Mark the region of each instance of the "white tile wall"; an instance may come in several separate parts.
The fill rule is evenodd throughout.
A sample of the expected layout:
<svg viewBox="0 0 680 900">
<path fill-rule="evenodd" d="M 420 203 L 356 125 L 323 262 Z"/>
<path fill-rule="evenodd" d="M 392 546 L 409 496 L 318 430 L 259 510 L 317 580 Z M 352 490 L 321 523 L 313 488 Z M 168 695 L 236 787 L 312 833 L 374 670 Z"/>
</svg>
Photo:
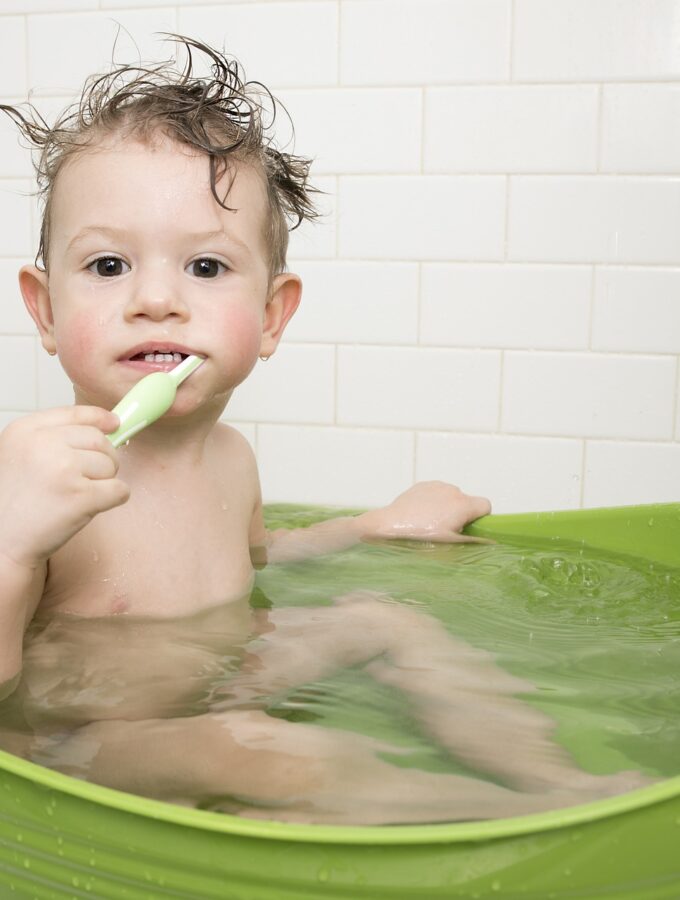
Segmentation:
<svg viewBox="0 0 680 900">
<path fill-rule="evenodd" d="M 592 272 L 586 266 L 464 265 L 453 263 L 426 263 L 422 269 L 421 298 L 421 343 L 428 345 L 470 347 L 525 348 L 540 349 L 586 349 L 588 345 Z"/>
<path fill-rule="evenodd" d="M 680 353 L 680 269 L 600 267 L 596 273 L 592 328 L 592 348 L 597 350 L 654 353 Z"/>
<path fill-rule="evenodd" d="M 518 80 L 537 81 L 617 81 L 674 79 L 680 76 L 680 58 L 677 45 L 677 21 L 680 8 L 677 0 L 540 0 L 516 0 L 513 57 L 513 73 Z"/>
<path fill-rule="evenodd" d="M 225 4 L 215 6 L 179 8 L 177 15 L 178 32 L 198 38 L 220 48 L 224 44 L 230 53 L 242 63 L 248 78 L 255 79 L 278 89 L 286 87 L 328 86 L 337 84 L 338 66 L 338 4 L 334 2 L 297 0 L 297 2 L 264 2 Z"/>
<path fill-rule="evenodd" d="M 258 365 L 224 414 L 256 446 L 267 500 L 369 505 L 386 502 L 416 478 L 444 478 L 491 499 L 499 512 L 680 499 L 680 57 L 677 41 L 680 0 L 286 0 L 0 0 L 0 103 L 21 100 L 28 90 L 47 117 L 68 103 L 87 75 L 106 66 L 120 25 L 115 57 L 118 61 L 166 60 L 175 48 L 154 33 L 176 30 L 225 48 L 243 63 L 247 77 L 263 81 L 279 95 L 294 118 L 297 152 L 311 156 L 323 219 L 291 234 L 289 261 L 305 280 L 304 300 L 275 359 Z M 41 351 L 19 295 L 15 272 L 35 255 L 39 225 L 28 150 L 19 147 L 12 125 L 2 115 L 0 126 L 0 426 L 25 411 L 71 401 L 70 385 L 56 363 Z M 291 129 L 281 113 L 279 139 L 290 152 Z"/>
<path fill-rule="evenodd" d="M 680 169 L 680 84 L 618 84 L 605 86 L 603 90 L 601 169 L 606 172 L 635 173 L 678 173 Z"/>
<path fill-rule="evenodd" d="M 31 180 L 9 179 L 0 178 L 0 245 L 4 255 L 10 257 L 30 255 L 32 249 L 31 234 L 31 203 L 30 196 L 33 186 Z"/>
<path fill-rule="evenodd" d="M 598 116 L 598 87 L 589 85 L 569 86 L 551 85 L 547 86 L 491 86 L 430 88 L 426 92 L 425 121 L 425 171 L 432 172 L 594 172 L 597 161 Z"/>
<path fill-rule="evenodd" d="M 367 429 L 299 427 L 262 425 L 258 427 L 258 458 L 261 469 L 263 495 L 272 502 L 320 503 L 334 505 L 384 505 L 413 483 L 414 436 L 411 432 Z"/>
<path fill-rule="evenodd" d="M 352 425 L 370 425 L 480 431 L 491 431 L 497 426 L 500 388 L 500 352 L 485 350 L 474 351 L 462 350 L 432 349 L 424 353 L 419 348 L 341 346 L 338 355 L 338 423 Z"/>
<path fill-rule="evenodd" d="M 506 192 L 504 178 L 497 176 L 460 177 L 429 176 L 350 176 L 340 177 L 338 226 L 340 255 L 348 258 L 500 260 L 503 256 L 503 247 Z"/>
<path fill-rule="evenodd" d="M 583 442 L 578 440 L 535 438 L 498 435 L 463 435 L 438 432 L 419 433 L 416 454 L 416 478 L 425 480 L 434 479 L 447 481 L 464 486 L 468 492 L 489 497 L 495 514 L 519 510 L 533 511 L 577 508 L 580 504 L 583 455 Z"/>
<path fill-rule="evenodd" d="M 259 361 L 246 381 L 237 387 L 229 404 L 230 417 L 245 422 L 259 421 L 321 423 L 332 423 L 334 410 L 335 352 L 332 345 L 288 345 L 281 346 L 276 354 L 266 362 Z"/>
<path fill-rule="evenodd" d="M 421 143 L 422 91 L 416 88 L 390 89 L 351 88 L 331 90 L 281 90 L 278 95 L 290 115 L 295 126 L 296 143 L 313 160 L 316 173 L 370 173 L 378 171 L 389 173 L 412 173 L 421 171 Z M 395 140 L 395 126 L 397 122 L 416 123 L 418 127 L 403 127 Z M 286 122 L 282 121 L 282 129 L 276 131 L 285 143 Z"/>
<path fill-rule="evenodd" d="M 400 262 L 325 261 L 305 260 L 294 267 L 303 280 L 303 296 L 301 308 L 288 326 L 287 335 L 289 341 L 367 344 L 416 344 L 418 337 L 418 309 L 419 269 L 417 264 Z"/>
<path fill-rule="evenodd" d="M 508 229 L 508 254 L 510 259 L 521 261 L 545 261 L 662 264 L 680 263 L 680 178 L 640 177 L 518 176 L 512 179 Z"/>
<path fill-rule="evenodd" d="M 465 0 L 348 0 L 341 4 L 341 36 L 340 47 L 342 83 L 355 85 L 388 84 L 392 85 L 461 82 L 493 82 L 505 80 L 508 74 L 510 50 L 509 18 L 510 0 L 475 0 L 474 4 Z"/>
<path fill-rule="evenodd" d="M 28 88 L 26 76 L 26 22 L 23 17 L 3 16 L 0 29 L 0 93 L 2 97 L 24 94 Z"/>
<path fill-rule="evenodd" d="M 175 11 L 169 7 L 152 11 L 146 9 L 119 11 L 115 19 L 103 12 L 93 13 L 69 13 L 28 16 L 28 73 L 29 87 L 37 94 L 71 94 L 77 91 L 90 74 L 107 70 L 113 56 L 117 63 L 134 62 L 151 57 L 167 59 L 172 53 L 171 46 L 160 42 L 152 33 L 158 31 L 173 32 L 176 24 Z"/>
<path fill-rule="evenodd" d="M 588 441 L 586 451 L 584 505 L 588 507 L 620 505 L 623 496 L 626 504 L 680 501 L 680 446 L 673 444 L 662 445 L 643 442 L 632 443 Z"/>
<path fill-rule="evenodd" d="M 677 363 L 673 357 L 623 356 L 571 353 L 554 354 L 511 351 L 506 354 L 504 372 L 502 429 L 507 432 L 577 436 L 668 440 L 672 437 L 673 419 L 673 405 Z"/>
</svg>

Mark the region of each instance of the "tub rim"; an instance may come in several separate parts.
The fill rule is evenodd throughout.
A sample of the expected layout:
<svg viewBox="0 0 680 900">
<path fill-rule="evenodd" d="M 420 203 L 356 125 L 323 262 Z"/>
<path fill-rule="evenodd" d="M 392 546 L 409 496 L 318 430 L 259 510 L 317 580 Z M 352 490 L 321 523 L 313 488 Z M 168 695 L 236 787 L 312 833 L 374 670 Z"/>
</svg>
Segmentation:
<svg viewBox="0 0 680 900">
<path fill-rule="evenodd" d="M 502 838 L 512 838 L 593 823 L 609 817 L 620 816 L 680 796 L 680 775 L 626 793 L 571 807 L 517 817 L 473 822 L 430 824 L 359 826 L 304 824 L 242 818 L 224 813 L 193 809 L 108 788 L 51 770 L 0 750 L 0 772 L 5 771 L 49 790 L 54 790 L 99 806 L 198 830 L 217 832 L 243 837 L 293 842 L 364 845 L 408 845 L 479 842 Z"/>
</svg>

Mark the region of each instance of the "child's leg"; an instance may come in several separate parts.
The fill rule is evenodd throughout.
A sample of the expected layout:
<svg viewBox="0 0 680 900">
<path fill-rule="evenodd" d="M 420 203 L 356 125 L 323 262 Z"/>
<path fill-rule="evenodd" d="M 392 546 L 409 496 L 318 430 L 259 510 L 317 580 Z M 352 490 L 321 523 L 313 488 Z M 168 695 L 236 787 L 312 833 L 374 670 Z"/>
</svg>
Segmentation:
<svg viewBox="0 0 680 900">
<path fill-rule="evenodd" d="M 414 717 L 437 742 L 476 771 L 495 775 L 519 791 L 585 790 L 600 796 L 619 793 L 639 787 L 652 781 L 637 772 L 627 771 L 608 776 L 593 776 L 579 768 L 568 753 L 551 738 L 556 724 L 549 716 L 515 695 L 535 692 L 535 685 L 508 673 L 495 664 L 490 654 L 452 637 L 438 621 L 405 605 L 377 603 L 364 611 L 368 622 L 384 635 L 387 646 L 384 655 L 368 664 L 367 671 L 379 682 L 395 687 L 411 699 Z"/>
<path fill-rule="evenodd" d="M 176 803 L 201 806 L 249 817 L 332 824 L 371 824 L 468 820 L 516 816 L 581 802 L 588 798 L 583 793 L 523 794 L 473 779 L 398 768 L 379 759 L 380 750 L 399 751 L 368 738 L 347 732 L 276 720 L 259 711 L 239 711 L 186 718 L 139 721 L 104 721 L 85 726 L 62 744 L 59 755 L 63 761 L 55 766 L 68 774 L 84 775 L 81 765 L 69 766 L 67 759 L 88 759 L 87 779 L 107 786 Z"/>
<path fill-rule="evenodd" d="M 413 608 L 369 591 L 357 591 L 335 600 L 333 607 L 284 609 L 271 616 L 274 626 L 251 656 L 244 672 L 225 688 L 230 696 L 222 708 L 244 706 L 264 695 L 285 691 L 306 682 L 327 677 L 343 667 L 363 664 L 374 679 L 399 689 L 413 701 L 413 715 L 441 746 L 476 770 L 502 778 L 517 789 L 534 791 L 562 789 L 593 790 L 602 794 L 623 792 L 647 782 L 637 773 L 625 772 L 610 776 L 592 776 L 577 767 L 567 752 L 550 738 L 556 724 L 546 715 L 514 695 L 535 691 L 535 686 L 500 669 L 487 653 L 451 636 L 437 620 Z"/>
</svg>

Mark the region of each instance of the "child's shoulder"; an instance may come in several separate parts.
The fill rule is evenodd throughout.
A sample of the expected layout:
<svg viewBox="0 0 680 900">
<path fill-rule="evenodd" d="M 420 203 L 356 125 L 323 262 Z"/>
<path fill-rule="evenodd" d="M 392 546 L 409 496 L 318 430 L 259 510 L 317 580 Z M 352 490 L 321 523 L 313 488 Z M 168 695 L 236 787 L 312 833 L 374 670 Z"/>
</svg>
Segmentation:
<svg viewBox="0 0 680 900">
<path fill-rule="evenodd" d="M 256 468 L 256 459 L 252 446 L 245 436 L 235 428 L 223 422 L 218 422 L 213 432 L 217 449 L 220 456 L 225 462 L 231 465 L 238 463 Z"/>
</svg>

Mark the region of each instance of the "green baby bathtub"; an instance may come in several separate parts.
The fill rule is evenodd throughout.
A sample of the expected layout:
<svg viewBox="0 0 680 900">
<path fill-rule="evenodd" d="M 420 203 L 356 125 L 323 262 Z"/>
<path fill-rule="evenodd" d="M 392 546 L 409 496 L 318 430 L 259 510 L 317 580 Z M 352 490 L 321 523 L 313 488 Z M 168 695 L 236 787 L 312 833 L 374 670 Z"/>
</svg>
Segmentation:
<svg viewBox="0 0 680 900">
<path fill-rule="evenodd" d="M 314 898 L 404 898 L 534 898 L 538 900 L 584 898 L 653 900 L 680 897 L 680 776 L 627 794 L 557 812 L 470 824 L 369 827 L 306 826 L 248 820 L 156 802 L 76 780 L 0 752 L 0 900 L 12 898 L 135 898 L 178 898 L 228 900 L 310 900 Z M 680 504 L 487 517 L 470 528 L 470 533 L 499 540 L 555 538 L 648 559 L 651 563 L 680 567 Z"/>
</svg>

